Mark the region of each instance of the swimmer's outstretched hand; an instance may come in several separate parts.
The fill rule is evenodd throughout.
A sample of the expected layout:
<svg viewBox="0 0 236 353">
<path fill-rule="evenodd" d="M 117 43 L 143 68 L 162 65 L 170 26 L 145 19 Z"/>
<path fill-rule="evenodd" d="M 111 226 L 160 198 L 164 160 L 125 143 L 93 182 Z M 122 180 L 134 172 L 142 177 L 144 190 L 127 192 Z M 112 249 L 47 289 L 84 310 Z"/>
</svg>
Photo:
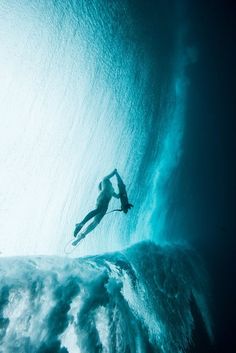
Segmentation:
<svg viewBox="0 0 236 353">
<path fill-rule="evenodd" d="M 114 171 L 116 176 L 119 176 L 119 174 L 116 168 Z"/>
<path fill-rule="evenodd" d="M 117 169 L 115 168 L 112 172 L 111 174 L 112 176 L 117 175 Z"/>
</svg>

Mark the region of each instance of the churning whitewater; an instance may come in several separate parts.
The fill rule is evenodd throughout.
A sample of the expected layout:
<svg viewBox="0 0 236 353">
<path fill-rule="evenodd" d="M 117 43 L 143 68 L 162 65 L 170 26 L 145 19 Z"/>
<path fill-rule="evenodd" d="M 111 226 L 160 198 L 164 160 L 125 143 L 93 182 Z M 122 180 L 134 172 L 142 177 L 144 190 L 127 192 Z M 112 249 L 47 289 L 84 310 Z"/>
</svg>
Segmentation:
<svg viewBox="0 0 236 353">
<path fill-rule="evenodd" d="M 18 257 L 1 259 L 0 264 L 1 273 L 0 294 L 0 351 L 6 353 L 18 352 L 25 353 L 53 352 L 58 353 L 91 352 L 143 353 L 157 352 L 163 353 L 184 352 L 189 344 L 194 326 L 194 317 L 191 310 L 191 302 L 195 302 L 210 336 L 211 331 L 206 302 L 207 291 L 205 286 L 206 278 L 200 262 L 195 253 L 181 246 L 169 246 L 161 247 L 149 242 L 143 242 L 129 248 L 125 251 L 77 259 L 54 257 Z"/>
</svg>

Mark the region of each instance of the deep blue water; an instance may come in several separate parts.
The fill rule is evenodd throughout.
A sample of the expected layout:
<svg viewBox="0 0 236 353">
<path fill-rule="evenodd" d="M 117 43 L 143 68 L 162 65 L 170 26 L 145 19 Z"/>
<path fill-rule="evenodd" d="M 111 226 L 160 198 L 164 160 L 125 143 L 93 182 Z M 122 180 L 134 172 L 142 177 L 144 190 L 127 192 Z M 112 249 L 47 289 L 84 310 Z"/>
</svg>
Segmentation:
<svg viewBox="0 0 236 353">
<path fill-rule="evenodd" d="M 235 10 L 230 2 L 211 1 L 206 4 L 191 3 L 188 7 L 188 16 L 191 29 L 188 40 L 194 40 L 200 52 L 198 61 L 194 67 L 189 68 L 188 76 L 192 83 L 189 88 L 189 96 L 187 109 L 186 130 L 184 141 L 184 151 L 181 165 L 179 169 L 179 190 L 175 191 L 183 210 L 183 218 L 192 242 L 204 259 L 211 275 L 212 291 L 212 302 L 214 315 L 215 335 L 215 348 L 216 352 L 229 351 L 234 351 L 235 343 L 233 328 L 235 312 L 233 305 L 235 294 L 235 284 L 232 280 L 235 276 L 234 256 L 235 252 L 235 223 L 234 219 L 235 207 L 235 163 L 234 159 L 235 103 L 234 85 L 235 69 L 235 50 L 234 45 L 235 37 L 235 28 L 234 24 Z"/>
<path fill-rule="evenodd" d="M 234 229 L 233 212 L 235 171 L 233 158 L 234 148 L 233 132 L 234 128 L 234 111 L 233 78 L 235 71 L 233 63 L 235 52 L 232 45 L 235 35 L 233 28 L 233 12 L 229 4 L 221 7 L 220 2 L 210 2 L 208 6 L 192 4 L 188 7 L 191 31 L 188 35 L 188 40 L 196 42 L 200 53 L 196 65 L 189 67 L 188 74 L 191 84 L 188 89 L 188 97 L 186 127 L 186 132 L 184 139 L 183 156 L 179 170 L 181 188 L 176 193 L 181 197 L 185 207 L 185 212 L 190 216 L 188 232 L 195 218 L 196 227 L 191 229 L 193 241 L 196 237 L 196 243 L 200 243 L 202 247 L 212 248 L 212 243 L 216 242 L 217 246 L 210 249 L 219 248 L 219 238 L 223 238 L 221 232 L 229 233 L 228 242 L 233 240 L 231 235 Z M 181 193 L 185 183 L 187 192 Z M 201 222 L 196 222 L 196 211 Z M 210 233 L 207 236 L 200 236 L 199 233 L 204 234 Z M 214 226 L 214 230 L 210 227 Z"/>
</svg>

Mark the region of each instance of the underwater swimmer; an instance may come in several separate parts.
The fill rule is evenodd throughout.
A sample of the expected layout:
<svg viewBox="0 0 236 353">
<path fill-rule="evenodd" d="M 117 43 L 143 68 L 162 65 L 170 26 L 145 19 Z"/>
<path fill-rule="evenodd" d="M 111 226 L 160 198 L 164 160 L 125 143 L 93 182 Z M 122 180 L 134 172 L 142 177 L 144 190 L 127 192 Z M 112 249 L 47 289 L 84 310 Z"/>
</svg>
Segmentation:
<svg viewBox="0 0 236 353">
<path fill-rule="evenodd" d="M 97 226 L 100 222 L 106 213 L 110 202 L 113 197 L 119 199 L 121 195 L 115 193 L 114 189 L 110 180 L 113 176 L 119 177 L 119 175 L 116 168 L 110 174 L 103 178 L 103 179 L 99 184 L 99 188 L 100 192 L 97 199 L 96 208 L 87 214 L 85 218 L 81 222 L 76 225 L 74 232 L 74 237 L 78 238 L 71 244 L 74 246 L 76 246 L 80 240 L 81 240 Z M 93 222 L 78 236 L 77 235 L 84 225 L 92 218 L 94 218 Z"/>
</svg>

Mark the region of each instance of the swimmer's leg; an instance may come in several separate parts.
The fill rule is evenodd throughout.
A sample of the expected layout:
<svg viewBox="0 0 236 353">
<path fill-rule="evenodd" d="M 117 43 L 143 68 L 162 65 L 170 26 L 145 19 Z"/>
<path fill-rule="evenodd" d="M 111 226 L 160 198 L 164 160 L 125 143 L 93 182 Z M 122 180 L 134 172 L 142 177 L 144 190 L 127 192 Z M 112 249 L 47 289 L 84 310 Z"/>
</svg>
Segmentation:
<svg viewBox="0 0 236 353">
<path fill-rule="evenodd" d="M 74 233 L 74 237 L 78 236 L 77 235 L 84 225 L 86 223 L 92 218 L 96 216 L 100 211 L 97 207 L 96 209 L 88 213 L 84 219 L 80 223 L 76 224 L 76 227 Z"/>
<path fill-rule="evenodd" d="M 101 212 L 95 216 L 94 221 L 90 224 L 88 226 L 85 230 L 85 231 L 81 233 L 78 237 L 73 243 L 73 245 L 77 245 L 77 243 L 81 240 L 89 233 L 95 229 L 100 222 L 102 218 L 103 218 L 106 213 L 106 211 L 102 211 L 104 212 Z"/>
<path fill-rule="evenodd" d="M 82 221 L 80 224 L 82 223 L 83 225 L 88 222 L 91 218 L 95 217 L 96 215 L 100 213 L 100 209 L 98 208 L 95 209 L 87 214 L 87 215 Z"/>
</svg>

